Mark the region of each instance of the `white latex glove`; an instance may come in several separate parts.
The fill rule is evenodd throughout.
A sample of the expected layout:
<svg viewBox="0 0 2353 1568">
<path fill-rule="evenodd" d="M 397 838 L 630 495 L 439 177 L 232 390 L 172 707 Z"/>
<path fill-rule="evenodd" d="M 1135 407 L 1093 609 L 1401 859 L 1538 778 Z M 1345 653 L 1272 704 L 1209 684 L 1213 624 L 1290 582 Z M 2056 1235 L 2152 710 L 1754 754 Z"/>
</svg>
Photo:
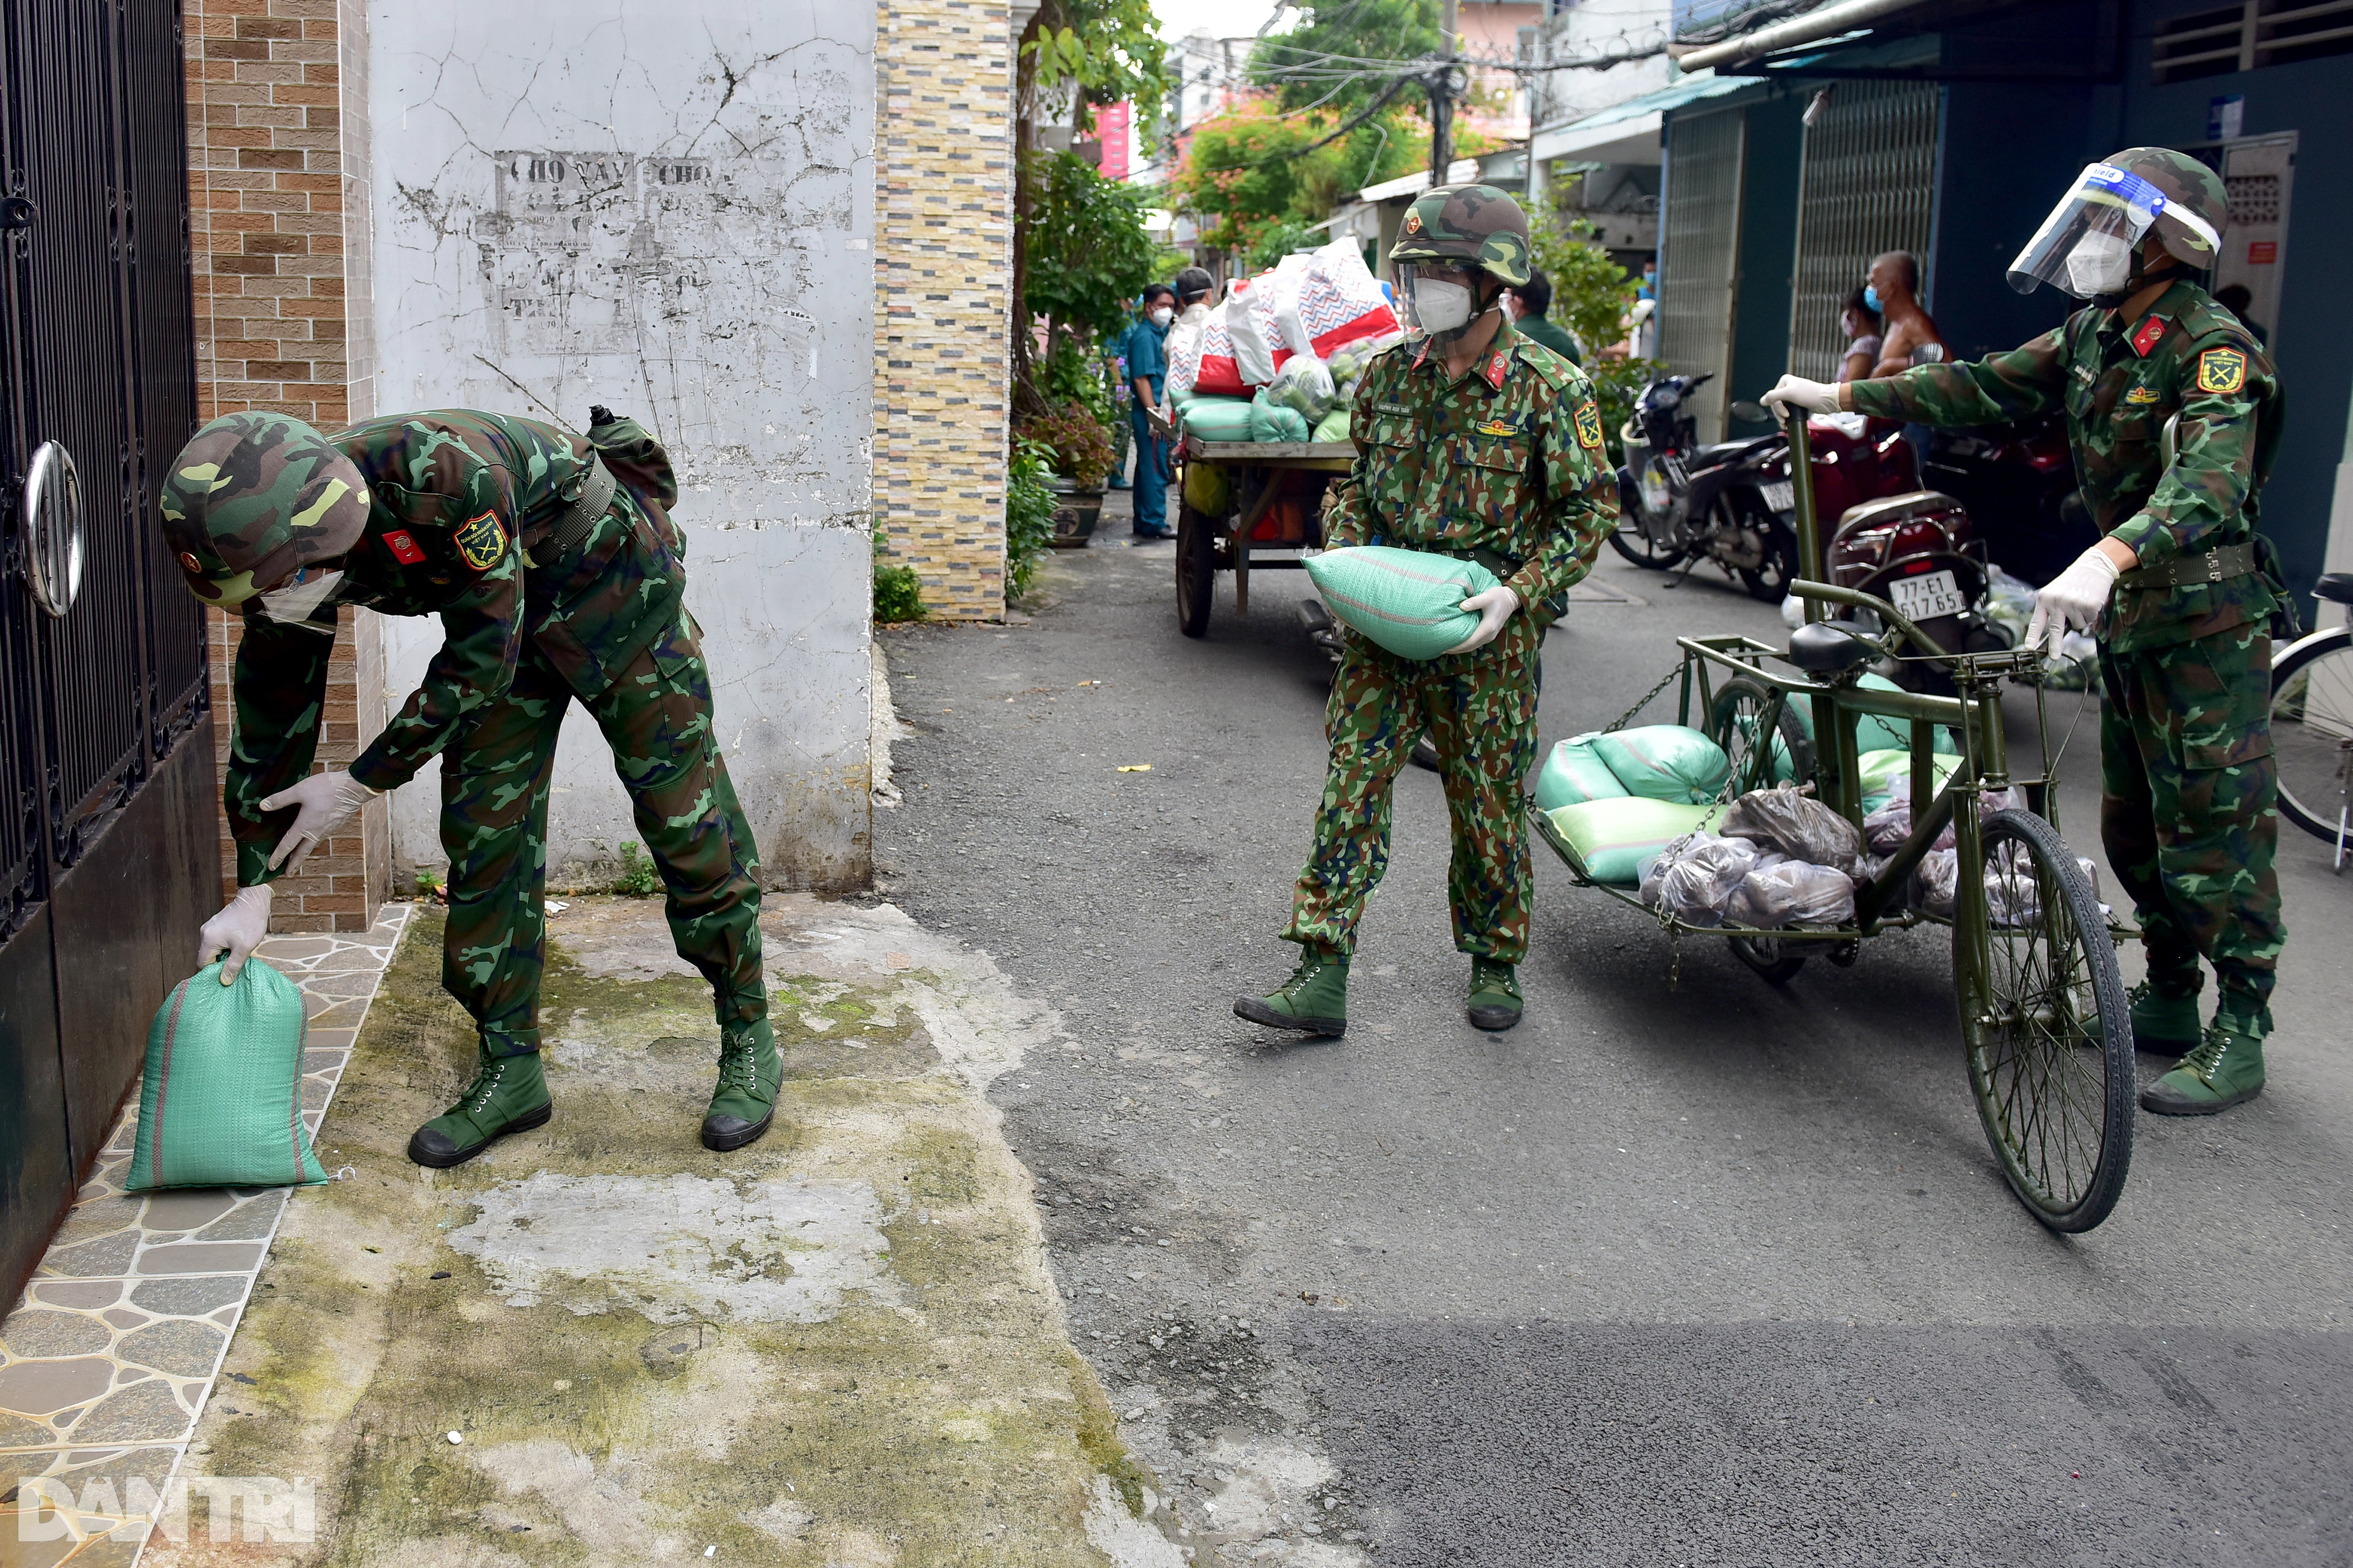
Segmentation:
<svg viewBox="0 0 2353 1568">
<path fill-rule="evenodd" d="M 2057 658 L 2062 639 L 2071 628 L 2090 632 L 2109 603 L 2121 571 L 2103 547 L 2097 543 L 2084 552 L 2068 569 L 2038 592 L 2026 638 L 2029 647 L 2047 642 L 2047 656 Z"/>
<path fill-rule="evenodd" d="M 275 811 L 290 806 L 299 807 L 296 821 L 277 845 L 267 865 L 273 870 L 290 859 L 288 869 L 299 868 L 307 854 L 377 793 L 359 784 L 347 773 L 332 771 L 307 776 L 298 784 L 258 802 L 263 811 Z"/>
<path fill-rule="evenodd" d="M 1473 650 L 1493 640 L 1510 616 L 1522 606 L 1514 590 L 1500 585 L 1465 598 L 1458 606 L 1462 610 L 1478 614 L 1481 618 L 1478 626 L 1461 643 L 1447 650 L 1448 655 Z"/>
<path fill-rule="evenodd" d="M 199 971 L 226 951 L 227 957 L 218 974 L 222 985 L 233 984 L 254 948 L 266 937 L 272 900 L 271 888 L 266 884 L 245 888 L 200 929 L 196 964 Z"/>
<path fill-rule="evenodd" d="M 1830 414 L 1841 411 L 1841 387 L 1836 384 L 1820 382 L 1785 374 L 1761 401 L 1774 413 L 1777 419 L 1784 417 L 1787 408 L 1793 406 L 1810 414 Z"/>
</svg>

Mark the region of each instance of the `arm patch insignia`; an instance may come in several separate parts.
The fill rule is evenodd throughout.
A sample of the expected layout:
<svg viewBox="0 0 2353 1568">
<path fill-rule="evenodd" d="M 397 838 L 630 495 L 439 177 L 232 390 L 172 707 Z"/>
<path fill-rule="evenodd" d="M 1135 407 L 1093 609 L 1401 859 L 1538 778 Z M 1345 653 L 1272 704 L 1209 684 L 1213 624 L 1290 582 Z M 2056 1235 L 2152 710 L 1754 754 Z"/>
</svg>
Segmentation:
<svg viewBox="0 0 2353 1568">
<path fill-rule="evenodd" d="M 477 572 L 484 571 L 496 563 L 504 550 L 506 538 L 494 514 L 485 512 L 465 522 L 453 535 L 453 542 L 461 558 L 470 568 Z"/>
<path fill-rule="evenodd" d="M 2198 363 L 2197 386 L 2202 393 L 2229 394 L 2241 391 L 2244 385 L 2247 356 L 2236 349 L 2219 347 L 2204 351 L 2200 356 Z"/>
<path fill-rule="evenodd" d="M 1599 451 L 1604 447 L 1604 432 L 1597 403 L 1589 397 L 1578 405 L 1575 414 L 1575 426 L 1579 444 L 1591 450 Z"/>
</svg>

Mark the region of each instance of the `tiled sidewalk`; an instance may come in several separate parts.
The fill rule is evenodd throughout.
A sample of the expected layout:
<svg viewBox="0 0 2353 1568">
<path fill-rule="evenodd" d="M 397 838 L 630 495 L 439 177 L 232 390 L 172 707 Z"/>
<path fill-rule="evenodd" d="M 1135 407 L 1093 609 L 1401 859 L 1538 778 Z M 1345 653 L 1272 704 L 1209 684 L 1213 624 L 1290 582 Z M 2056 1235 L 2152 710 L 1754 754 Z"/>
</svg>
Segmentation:
<svg viewBox="0 0 2353 1568">
<path fill-rule="evenodd" d="M 46 1568 L 63 1563 L 127 1568 L 136 1561 L 158 1502 L 179 1463 L 278 1226 L 290 1189 L 174 1191 L 144 1195 L 123 1194 L 138 1118 L 135 1090 L 113 1137 L 22 1298 L 0 1325 L 0 1568 Z M 410 910 L 407 905 L 387 905 L 364 937 L 308 935 L 270 938 L 257 954 L 297 982 L 310 1000 L 303 1099 L 305 1124 L 314 1137 Z M 63 1524 L 54 1505 L 68 1492 L 76 1507 L 59 1540 L 35 1540 Z M 32 1478 L 49 1478 L 48 1488 L 27 1488 Z"/>
</svg>

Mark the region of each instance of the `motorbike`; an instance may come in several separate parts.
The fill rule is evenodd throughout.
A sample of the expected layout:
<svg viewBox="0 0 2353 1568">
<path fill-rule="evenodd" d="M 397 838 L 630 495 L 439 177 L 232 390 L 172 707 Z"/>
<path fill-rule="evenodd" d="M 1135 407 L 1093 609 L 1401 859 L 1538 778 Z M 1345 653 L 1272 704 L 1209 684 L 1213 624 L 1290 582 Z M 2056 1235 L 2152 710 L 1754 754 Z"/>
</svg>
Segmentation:
<svg viewBox="0 0 2353 1568">
<path fill-rule="evenodd" d="M 1690 408 L 1692 396 L 1713 374 L 1665 375 L 1651 382 L 1639 397 L 1633 417 L 1620 429 L 1627 460 L 1618 472 L 1621 517 L 1610 542 L 1620 555 L 1639 566 L 1663 571 L 1691 559 L 1707 560 L 1740 581 L 1754 597 L 1778 602 L 1799 573 L 1787 439 L 1779 434 L 1702 446 Z"/>
<path fill-rule="evenodd" d="M 2027 582 L 2038 584 L 2050 581 L 2096 541 L 2099 531 L 2082 500 L 2063 415 L 2052 414 L 2008 426 L 1932 431 L 1920 483 L 1956 498 L 1976 520 L 1991 559 Z"/>
</svg>

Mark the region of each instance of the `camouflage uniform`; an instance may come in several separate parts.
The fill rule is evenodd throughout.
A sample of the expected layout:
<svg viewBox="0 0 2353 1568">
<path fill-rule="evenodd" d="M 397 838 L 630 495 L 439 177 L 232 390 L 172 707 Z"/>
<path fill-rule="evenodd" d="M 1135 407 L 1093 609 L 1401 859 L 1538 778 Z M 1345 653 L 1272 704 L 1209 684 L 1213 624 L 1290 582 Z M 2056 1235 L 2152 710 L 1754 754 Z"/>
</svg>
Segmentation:
<svg viewBox="0 0 2353 1568">
<path fill-rule="evenodd" d="M 1331 762 L 1310 856 L 1297 884 L 1287 940 L 1351 953 L 1363 906 L 1387 865 L 1392 784 L 1425 728 L 1439 752 L 1454 833 L 1450 887 L 1458 949 L 1515 965 L 1527 949 L 1531 875 L 1521 784 L 1535 759 L 1539 642 L 1561 593 L 1586 575 L 1616 519 L 1616 485 L 1604 458 L 1598 402 L 1583 372 L 1504 323 L 1479 363 L 1453 379 L 1427 342 L 1401 344 L 1373 359 L 1354 398 L 1351 434 L 1359 456 L 1325 518 L 1326 547 L 1377 543 L 1482 558 L 1524 605 L 1485 647 L 1420 662 L 1396 658 L 1350 630 L 1326 710 Z"/>
<path fill-rule="evenodd" d="M 2223 1012 L 2257 1037 L 2269 1030 L 2267 1003 L 2284 936 L 2275 869 L 2276 778 L 2269 725 L 2270 621 L 2284 593 L 2263 572 L 2177 587 L 2136 587 L 2128 572 L 2102 625 L 2104 839 L 2111 866 L 2136 902 L 2153 987 L 2163 994 L 2195 996 L 2201 952 L 2216 969 Z M 1891 378 L 1850 384 L 1856 412 L 1945 426 L 2002 423 L 2064 405 L 2084 496 L 2104 533 L 2133 548 L 2143 568 L 2256 540 L 2260 490 L 2279 444 L 2282 396 L 2271 361 L 2246 328 L 2195 282 L 2178 281 L 2135 323 L 2097 306 L 2078 310 L 2062 326 L 2019 349 L 1976 363 L 1924 365 Z M 2165 465 L 2160 436 L 2178 413 L 2178 457 Z"/>
<path fill-rule="evenodd" d="M 291 812 L 263 814 L 256 803 L 310 773 L 317 741 L 337 605 L 362 605 L 388 615 L 438 615 L 447 634 L 419 688 L 349 770 L 358 784 L 382 791 L 406 782 L 435 754 L 443 757 L 441 839 L 450 863 L 443 983 L 475 1019 L 491 1056 L 536 1051 L 544 942 L 545 820 L 559 723 L 575 697 L 597 719 L 631 801 L 638 830 L 664 882 L 676 948 L 712 983 L 722 1029 L 765 1019 L 756 850 L 713 736 L 709 678 L 683 599 L 682 541 L 666 510 L 676 487 L 658 445 L 629 420 L 597 424 L 593 443 L 622 483 L 584 539 L 543 562 L 554 524 L 589 474 L 593 442 L 536 421 L 464 410 L 378 418 L 329 437 L 364 478 L 373 503 L 333 600 L 305 626 L 280 626 L 248 602 L 234 679 L 235 723 L 225 797 L 243 886 L 271 879 L 267 858 Z"/>
</svg>

